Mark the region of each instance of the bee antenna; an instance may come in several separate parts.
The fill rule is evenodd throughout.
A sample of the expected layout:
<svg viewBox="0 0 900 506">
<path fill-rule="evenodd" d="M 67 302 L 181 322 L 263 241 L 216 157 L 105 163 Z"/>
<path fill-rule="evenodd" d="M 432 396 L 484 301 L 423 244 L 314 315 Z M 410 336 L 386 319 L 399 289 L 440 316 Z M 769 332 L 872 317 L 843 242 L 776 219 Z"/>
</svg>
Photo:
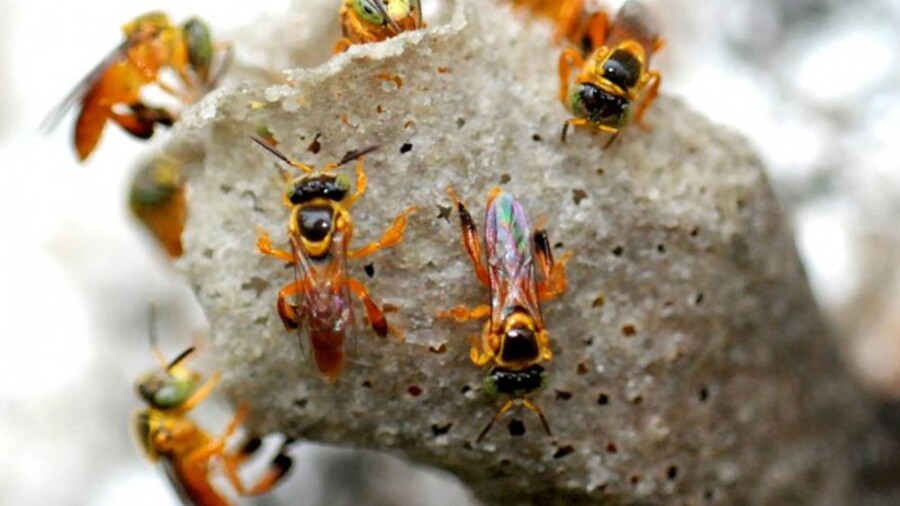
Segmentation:
<svg viewBox="0 0 900 506">
<path fill-rule="evenodd" d="M 180 354 L 174 359 L 166 366 L 166 372 L 170 371 L 179 364 L 183 361 L 189 356 L 197 350 L 193 345 Z"/>
<path fill-rule="evenodd" d="M 338 166 L 346 164 L 359 158 L 378 149 L 381 146 L 375 145 L 357 150 L 353 150 L 346 153 L 343 157 L 338 163 Z"/>
<path fill-rule="evenodd" d="M 372 2 L 372 3 L 379 12 L 384 18 L 387 24 L 398 34 L 402 32 L 400 27 L 395 20 L 391 17 L 386 8 L 384 4 L 381 0 L 376 0 Z"/>
<path fill-rule="evenodd" d="M 250 136 L 250 139 L 265 149 L 271 154 L 278 158 L 278 159 L 291 166 L 302 170 L 306 172 L 311 172 L 315 169 L 307 165 L 293 160 L 273 146 L 256 136 Z"/>
<path fill-rule="evenodd" d="M 159 348 L 158 343 L 158 336 L 156 303 L 150 302 L 148 306 L 148 324 L 147 331 L 150 344 L 151 350 L 160 366 L 162 367 L 166 367 L 166 360 Z"/>
</svg>

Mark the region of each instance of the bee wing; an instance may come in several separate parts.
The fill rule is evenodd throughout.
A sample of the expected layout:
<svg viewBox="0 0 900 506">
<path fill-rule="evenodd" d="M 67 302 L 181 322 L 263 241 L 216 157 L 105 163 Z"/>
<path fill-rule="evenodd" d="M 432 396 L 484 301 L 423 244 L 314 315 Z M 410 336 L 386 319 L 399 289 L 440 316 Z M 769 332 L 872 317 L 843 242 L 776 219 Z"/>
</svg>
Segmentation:
<svg viewBox="0 0 900 506">
<path fill-rule="evenodd" d="M 416 22 L 416 29 L 421 28 L 424 24 L 423 19 L 424 21 L 421 5 L 421 0 L 410 0 L 410 6 L 414 13 L 415 18 Z"/>
<path fill-rule="evenodd" d="M 309 290 L 307 285 L 300 284 L 307 276 L 309 272 L 308 264 L 309 260 L 306 258 L 302 248 L 295 237 L 291 236 L 290 241 L 292 251 L 294 259 L 292 265 L 295 283 L 299 284 L 303 288 L 297 291 L 295 295 L 294 306 L 297 313 L 297 327 L 296 331 L 298 343 L 304 363 L 309 363 L 309 359 L 304 341 L 303 332 L 303 320 L 305 316 L 305 309 L 301 297 L 306 297 Z"/>
<path fill-rule="evenodd" d="M 511 195 L 501 191 L 489 200 L 485 222 L 485 238 L 489 271 L 495 299 L 493 306 L 496 313 L 502 314 L 512 307 L 521 306 L 533 314 L 534 318 L 540 318 L 539 308 L 534 275 L 534 259 L 531 224 L 521 204 Z"/>
<path fill-rule="evenodd" d="M 49 133 L 57 126 L 70 110 L 76 107 L 94 86 L 107 69 L 111 65 L 124 55 L 128 48 L 132 43 L 131 39 L 126 39 L 114 49 L 84 77 L 82 78 L 64 99 L 55 107 L 50 112 L 42 121 L 39 128 L 42 132 Z"/>
</svg>

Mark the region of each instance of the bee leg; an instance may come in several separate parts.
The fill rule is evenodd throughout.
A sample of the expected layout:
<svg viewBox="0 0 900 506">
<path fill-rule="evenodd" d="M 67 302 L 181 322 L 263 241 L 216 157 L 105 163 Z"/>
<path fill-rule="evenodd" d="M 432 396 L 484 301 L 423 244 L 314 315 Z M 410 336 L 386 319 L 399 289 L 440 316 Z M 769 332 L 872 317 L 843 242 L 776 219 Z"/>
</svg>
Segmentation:
<svg viewBox="0 0 900 506">
<path fill-rule="evenodd" d="M 584 65 L 584 60 L 579 52 L 572 48 L 565 48 L 560 55 L 558 65 L 560 84 L 560 90 L 559 99 L 564 104 L 568 104 L 569 84 L 571 77 L 572 68 L 582 68 Z"/>
<path fill-rule="evenodd" d="M 507 399 L 496 412 L 488 423 L 480 433 L 476 439 L 476 443 L 480 443 L 491 429 L 494 423 L 508 411 L 513 407 L 514 403 L 513 399 Z"/>
<path fill-rule="evenodd" d="M 559 262 L 555 262 L 546 232 L 543 230 L 537 230 L 534 234 L 534 248 L 538 267 L 542 273 L 543 279 L 537 282 L 537 289 L 538 295 L 541 301 L 553 299 L 564 292 L 567 284 L 566 277 L 565 265 L 572 256 L 572 251 L 567 252 L 560 258 Z"/>
<path fill-rule="evenodd" d="M 547 435 L 552 436 L 552 432 L 542 410 L 530 400 L 525 398 L 520 399 L 520 401 L 526 408 L 534 412 L 538 415 L 540 419 L 544 429 Z"/>
<path fill-rule="evenodd" d="M 464 305 L 460 305 L 448 310 L 437 313 L 435 317 L 443 319 L 449 319 L 451 318 L 460 323 L 475 319 L 481 319 L 491 315 L 491 306 L 484 304 L 471 309 Z"/>
<path fill-rule="evenodd" d="M 485 323 L 482 336 L 473 336 L 471 340 L 470 359 L 475 365 L 482 366 L 488 363 L 494 358 L 495 354 L 494 350 L 498 349 L 498 343 L 492 341 L 490 331 L 490 320 Z"/>
<path fill-rule="evenodd" d="M 584 10 L 584 0 L 562 0 L 562 4 L 559 8 L 559 12 L 557 26 L 554 36 L 554 42 L 559 44 L 568 39 L 577 33 L 580 18 Z"/>
<path fill-rule="evenodd" d="M 133 136 L 140 139 L 149 139 L 153 135 L 156 125 L 159 124 L 166 126 L 171 126 L 175 120 L 172 114 L 161 108 L 148 107 L 140 103 L 130 105 L 131 114 L 121 114 L 112 112 L 109 117 L 118 124 L 127 132 Z"/>
<path fill-rule="evenodd" d="M 381 249 L 388 247 L 392 247 L 402 242 L 403 235 L 407 226 L 408 217 L 418 210 L 415 206 L 410 206 L 398 216 L 392 224 L 382 235 L 380 239 L 361 248 L 348 252 L 348 258 L 358 258 L 367 256 Z"/>
<path fill-rule="evenodd" d="M 285 285 L 279 292 L 277 302 L 277 308 L 279 316 L 284 326 L 288 330 L 295 330 L 299 328 L 302 318 L 302 314 L 298 312 L 297 306 L 288 302 L 289 299 L 295 298 L 302 288 L 303 280 L 298 280 Z"/>
<path fill-rule="evenodd" d="M 364 304 L 370 324 L 378 336 L 385 337 L 389 331 L 389 327 L 384 313 L 374 302 L 370 296 L 367 288 L 359 281 L 353 278 L 348 278 L 347 282 L 350 290 L 356 294 Z"/>
<path fill-rule="evenodd" d="M 333 54 L 338 54 L 344 52 L 352 46 L 352 41 L 346 37 L 341 37 L 336 44 L 333 50 Z"/>
<path fill-rule="evenodd" d="M 196 389 L 188 399 L 182 404 L 181 409 L 188 411 L 192 409 L 207 398 L 215 388 L 221 377 L 221 373 L 215 371 L 206 382 Z"/>
<path fill-rule="evenodd" d="M 490 286 L 489 274 L 485 265 L 482 260 L 482 250 L 475 223 L 471 215 L 463 204 L 458 198 L 452 188 L 448 187 L 447 192 L 451 199 L 459 214 L 464 246 L 467 251 L 475 269 L 477 276 L 485 286 Z"/>
<path fill-rule="evenodd" d="M 363 159 L 361 156 L 357 161 L 355 166 L 356 174 L 356 181 L 354 193 L 344 201 L 345 207 L 350 208 L 365 192 L 367 188 L 367 178 L 364 169 Z"/>
<path fill-rule="evenodd" d="M 204 445 L 191 452 L 185 459 L 185 469 L 189 470 L 198 469 L 203 469 L 205 474 L 207 466 L 205 465 L 211 458 L 225 455 L 226 444 L 229 439 L 243 422 L 249 412 L 249 408 L 243 404 L 238 410 L 221 435 L 214 438 Z"/>
<path fill-rule="evenodd" d="M 292 466 L 293 461 L 286 453 L 286 446 L 289 442 L 285 442 L 280 449 L 278 454 L 272 459 L 265 474 L 248 490 L 244 484 L 239 474 L 239 469 L 260 447 L 263 441 L 257 436 L 252 436 L 243 444 L 237 452 L 223 455 L 223 460 L 226 476 L 240 496 L 254 496 L 264 494 L 273 488 L 286 474 Z"/>
<path fill-rule="evenodd" d="M 634 117 L 636 122 L 644 129 L 648 129 L 651 127 L 643 122 L 643 116 L 648 107 L 654 102 L 658 95 L 661 82 L 661 74 L 657 71 L 650 71 L 648 83 L 650 83 L 649 88 L 637 109 Z"/>
<path fill-rule="evenodd" d="M 257 227 L 256 230 L 258 235 L 257 242 L 257 248 L 260 254 L 274 257 L 289 263 L 294 263 L 294 257 L 292 253 L 288 251 L 274 248 L 272 245 L 271 239 L 268 233 L 260 227 Z"/>
</svg>

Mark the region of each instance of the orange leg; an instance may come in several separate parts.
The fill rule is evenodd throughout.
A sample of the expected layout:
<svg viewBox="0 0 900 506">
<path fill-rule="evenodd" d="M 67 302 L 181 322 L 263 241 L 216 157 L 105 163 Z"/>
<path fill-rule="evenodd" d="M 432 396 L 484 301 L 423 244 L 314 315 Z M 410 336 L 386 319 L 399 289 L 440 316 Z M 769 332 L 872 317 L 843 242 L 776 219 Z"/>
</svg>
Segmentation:
<svg viewBox="0 0 900 506">
<path fill-rule="evenodd" d="M 354 193 L 345 200 L 344 203 L 345 207 L 349 209 L 365 192 L 367 188 L 367 177 L 364 170 L 363 161 L 362 157 L 357 160 L 355 168 L 356 168 L 356 181 Z"/>
<path fill-rule="evenodd" d="M 476 443 L 480 443 L 490 430 L 495 422 L 513 407 L 514 403 L 513 399 L 507 399 L 501 406 L 497 411 L 489 422 L 479 434 L 476 439 Z"/>
<path fill-rule="evenodd" d="M 333 54 L 337 54 L 345 52 L 350 47 L 353 45 L 352 41 L 346 37 L 341 37 L 336 44 L 333 50 Z"/>
<path fill-rule="evenodd" d="M 528 409 L 536 413 L 539 417 L 546 434 L 552 436 L 552 434 L 549 425 L 541 409 L 528 399 L 523 398 L 521 399 L 507 399 L 495 414 L 486 426 L 481 432 L 476 440 L 476 443 L 480 443 L 490 430 L 495 422 L 513 407 L 516 403 L 520 403 Z"/>
<path fill-rule="evenodd" d="M 264 494 L 273 488 L 286 474 L 292 466 L 292 460 L 285 452 L 286 442 L 270 463 L 266 473 L 248 490 L 239 475 L 239 469 L 258 449 L 262 445 L 259 437 L 254 436 L 246 441 L 236 453 L 224 454 L 223 459 L 226 476 L 232 484 L 239 495 L 244 496 L 254 496 Z"/>
<path fill-rule="evenodd" d="M 298 280 L 285 285 L 279 292 L 277 302 L 277 310 L 280 318 L 286 330 L 293 330 L 298 329 L 302 321 L 303 314 L 299 313 L 296 305 L 287 301 L 295 297 L 302 289 L 304 280 Z"/>
<path fill-rule="evenodd" d="M 185 412 L 189 411 L 205 400 L 213 392 L 221 377 L 221 373 L 215 371 L 206 382 L 196 389 L 193 393 L 179 408 L 180 412 Z"/>
<path fill-rule="evenodd" d="M 496 337 L 490 330 L 491 322 L 489 319 L 485 324 L 483 329 L 482 336 L 474 336 L 471 341 L 470 355 L 470 359 L 476 366 L 483 366 L 492 360 L 495 355 L 495 351 L 500 347 Z"/>
<path fill-rule="evenodd" d="M 121 114 L 110 111 L 109 118 L 121 126 L 127 132 L 136 138 L 145 139 L 151 138 L 157 124 L 166 126 L 170 126 L 174 124 L 175 120 L 174 116 L 169 112 L 162 108 L 149 107 L 140 103 L 136 103 L 129 106 L 131 110 L 131 114 Z"/>
<path fill-rule="evenodd" d="M 401 242 L 406 228 L 408 219 L 417 209 L 415 206 L 411 206 L 398 216 L 392 224 L 383 234 L 380 240 L 369 244 L 359 249 L 353 250 L 348 253 L 348 258 L 358 258 L 367 256 L 381 249 L 388 247 L 393 247 Z"/>
<path fill-rule="evenodd" d="M 456 321 L 461 323 L 476 319 L 481 319 L 490 316 L 491 312 L 491 306 L 484 304 L 471 309 L 463 305 L 457 306 L 449 310 L 439 312 L 436 316 L 437 318 L 446 319 L 452 318 Z"/>
<path fill-rule="evenodd" d="M 247 416 L 249 409 L 245 406 L 241 406 L 226 428 L 222 435 L 213 439 L 203 446 L 197 449 L 185 458 L 185 469 L 206 469 L 208 463 L 211 458 L 224 455 L 227 439 L 231 437 Z"/>
<path fill-rule="evenodd" d="M 536 413 L 539 417 L 545 431 L 548 436 L 552 436 L 552 432 L 547 421 L 543 412 L 540 408 L 527 398 L 523 398 L 519 400 L 526 408 Z"/>
<path fill-rule="evenodd" d="M 643 116 L 647 108 L 654 102 L 658 95 L 661 82 L 661 74 L 657 71 L 649 71 L 649 88 L 637 109 L 634 116 L 635 122 L 645 129 L 649 129 L 649 126 L 643 122 Z"/>
<path fill-rule="evenodd" d="M 555 262 L 553 257 L 551 248 L 545 231 L 539 230 L 534 233 L 534 241 L 537 264 L 544 278 L 536 283 L 539 297 L 541 301 L 551 300 L 564 292 L 567 284 L 566 277 L 565 265 L 572 256 L 572 252 L 566 252 L 559 262 Z"/>
<path fill-rule="evenodd" d="M 591 52 L 605 43 L 608 34 L 609 26 L 609 20 L 608 16 L 605 12 L 601 11 L 590 15 L 584 24 L 583 41 L 572 41 L 575 43 L 582 45 L 586 53 Z"/>
<path fill-rule="evenodd" d="M 570 83 L 572 70 L 576 68 L 579 69 L 583 68 L 585 63 L 580 53 L 572 48 L 565 48 L 560 55 L 558 64 L 560 84 L 560 91 L 559 98 L 562 103 L 568 107 L 569 83 Z"/>
<path fill-rule="evenodd" d="M 384 312 L 377 306 L 371 298 L 367 289 L 361 282 L 353 278 L 348 278 L 347 282 L 349 287 L 360 299 L 363 303 L 365 307 L 369 321 L 372 326 L 374 331 L 381 337 L 385 337 L 387 335 L 389 328 Z"/>
<path fill-rule="evenodd" d="M 464 246 L 467 251 L 475 269 L 477 276 L 485 286 L 490 286 L 489 274 L 487 268 L 482 259 L 482 249 L 476 226 L 472 217 L 464 205 L 457 197 L 452 187 L 448 187 L 447 192 L 453 202 L 459 213 Z"/>
<path fill-rule="evenodd" d="M 269 235 L 265 230 L 260 227 L 255 227 L 258 235 L 257 244 L 257 248 L 260 254 L 274 257 L 289 263 L 294 263 L 294 257 L 293 253 L 288 251 L 274 248 Z"/>
</svg>

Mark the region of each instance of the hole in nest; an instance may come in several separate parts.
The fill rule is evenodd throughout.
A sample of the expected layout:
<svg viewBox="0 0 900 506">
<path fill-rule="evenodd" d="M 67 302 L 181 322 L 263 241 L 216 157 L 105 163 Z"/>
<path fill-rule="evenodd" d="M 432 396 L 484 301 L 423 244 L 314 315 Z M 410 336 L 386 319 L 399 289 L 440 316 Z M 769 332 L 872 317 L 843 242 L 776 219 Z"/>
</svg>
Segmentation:
<svg viewBox="0 0 900 506">
<path fill-rule="evenodd" d="M 637 474 L 630 476 L 629 480 L 632 485 L 637 485 L 641 480 L 641 476 Z"/>
<path fill-rule="evenodd" d="M 364 271 L 369 278 L 373 278 L 375 274 L 374 264 L 371 262 L 364 266 Z"/>
<path fill-rule="evenodd" d="M 664 244 L 658 244 L 656 248 L 658 253 L 663 254 L 666 252 L 666 248 Z"/>
<path fill-rule="evenodd" d="M 601 176 L 605 174 L 605 169 L 601 167 L 596 169 L 596 174 L 601 175 Z"/>
<path fill-rule="evenodd" d="M 692 237 L 696 237 L 699 235 L 700 231 L 699 227 L 694 227 L 690 232 L 690 236 Z"/>
<path fill-rule="evenodd" d="M 643 397 L 640 395 L 638 395 L 631 399 L 632 404 L 638 405 L 642 403 L 643 401 Z"/>
<path fill-rule="evenodd" d="M 587 198 L 587 194 L 584 190 L 580 189 L 573 189 L 573 201 L 575 205 L 579 205 L 581 201 Z"/>
<path fill-rule="evenodd" d="M 598 396 L 597 400 L 597 404 L 603 406 L 607 405 L 609 402 L 609 398 L 607 394 L 601 392 Z"/>
<path fill-rule="evenodd" d="M 698 395 L 698 399 L 701 403 L 707 401 L 709 397 L 709 392 L 708 387 L 704 386 L 699 390 Z"/>
<path fill-rule="evenodd" d="M 511 460 L 507 458 L 504 458 L 499 461 L 499 465 L 505 467 L 510 465 L 511 464 Z"/>
<path fill-rule="evenodd" d="M 696 305 L 701 305 L 704 299 L 704 294 L 703 292 L 699 292 L 695 297 L 694 301 Z"/>
<path fill-rule="evenodd" d="M 372 386 L 372 385 L 371 381 L 367 380 L 364 380 L 361 384 L 362 387 L 367 388 L 371 388 Z"/>
<path fill-rule="evenodd" d="M 536 133 L 531 136 L 532 140 L 536 142 L 540 142 L 544 139 L 538 134 Z"/>
<path fill-rule="evenodd" d="M 508 425 L 508 431 L 511 436 L 518 437 L 524 435 L 526 431 L 524 423 L 518 419 L 512 419 Z"/>
<path fill-rule="evenodd" d="M 618 257 L 622 256 L 624 252 L 624 248 L 621 246 L 617 246 L 612 249 L 612 254 L 617 257 Z"/>
<path fill-rule="evenodd" d="M 557 389 L 555 391 L 556 399 L 566 401 L 572 398 L 573 394 L 570 392 Z"/>
<path fill-rule="evenodd" d="M 674 480 L 677 478 L 678 474 L 678 470 L 677 466 L 673 465 L 672 465 L 670 466 L 669 466 L 666 472 L 666 476 L 668 480 Z"/>
<path fill-rule="evenodd" d="M 589 370 L 587 364 L 583 362 L 582 362 L 577 365 L 576 369 L 576 373 L 579 375 L 583 375 L 587 374 Z"/>
<path fill-rule="evenodd" d="M 423 393 L 423 389 L 420 386 L 416 385 L 410 385 L 407 389 L 407 393 L 413 397 L 417 397 L 421 395 Z"/>
<path fill-rule="evenodd" d="M 613 454 L 618 452 L 617 445 L 613 442 L 608 442 L 606 446 L 606 449 L 607 453 L 613 453 Z"/>
<path fill-rule="evenodd" d="M 583 344 L 587 347 L 589 347 L 593 345 L 594 340 L 591 336 L 583 341 Z"/>
<path fill-rule="evenodd" d="M 401 145 L 400 150 L 399 150 L 401 154 L 404 154 L 410 152 L 413 148 L 413 144 L 409 143 L 405 143 Z"/>
<path fill-rule="evenodd" d="M 500 184 L 505 184 L 510 182 L 511 178 L 510 174 L 505 173 L 500 175 Z"/>
<path fill-rule="evenodd" d="M 446 343 L 440 343 L 439 345 L 435 346 L 434 345 L 430 346 L 429 347 L 429 351 L 435 354 L 442 354 L 446 352 L 447 351 L 447 347 Z"/>
<path fill-rule="evenodd" d="M 562 249 L 564 246 L 565 245 L 561 242 L 558 242 L 553 245 L 554 249 Z"/>
<path fill-rule="evenodd" d="M 565 446 L 558 448 L 553 455 L 553 459 L 559 459 L 571 454 L 575 451 L 574 447 L 571 445 L 565 445 Z"/>
<path fill-rule="evenodd" d="M 294 406 L 299 409 L 302 409 L 306 407 L 308 403 L 308 399 L 296 399 L 293 403 Z"/>
<path fill-rule="evenodd" d="M 438 219 L 443 219 L 449 223 L 453 207 L 449 206 L 438 205 L 439 210 Z"/>
<path fill-rule="evenodd" d="M 464 385 L 460 390 L 461 393 L 464 394 L 469 393 L 467 392 L 471 391 L 471 387 L 468 385 Z"/>
<path fill-rule="evenodd" d="M 221 192 L 225 194 L 229 194 L 233 189 L 232 185 L 223 184 L 219 187 Z"/>
<path fill-rule="evenodd" d="M 594 300 L 592 303 L 592 307 L 595 308 L 603 307 L 605 303 L 605 299 L 603 295 L 598 295 Z"/>
<path fill-rule="evenodd" d="M 622 331 L 623 335 L 628 336 L 634 336 L 637 332 L 637 331 L 636 327 L 632 324 L 627 324 L 622 327 Z"/>
<path fill-rule="evenodd" d="M 313 140 L 307 147 L 307 151 L 317 155 L 321 149 L 321 144 L 319 140 L 322 134 L 320 133 L 316 133 Z"/>
<path fill-rule="evenodd" d="M 203 257 L 209 259 L 213 258 L 214 252 L 214 250 L 210 248 L 205 248 L 202 252 Z"/>
<path fill-rule="evenodd" d="M 444 424 L 432 424 L 431 429 L 434 436 L 436 437 L 447 434 L 450 430 L 454 423 L 450 422 Z"/>
<path fill-rule="evenodd" d="M 261 317 L 257 317 L 254 321 L 254 324 L 263 326 L 267 325 L 269 320 L 268 316 L 259 316 Z"/>
<path fill-rule="evenodd" d="M 459 117 L 457 118 L 456 119 L 456 125 L 458 129 L 460 129 L 465 126 L 466 122 L 465 118 Z"/>
</svg>

